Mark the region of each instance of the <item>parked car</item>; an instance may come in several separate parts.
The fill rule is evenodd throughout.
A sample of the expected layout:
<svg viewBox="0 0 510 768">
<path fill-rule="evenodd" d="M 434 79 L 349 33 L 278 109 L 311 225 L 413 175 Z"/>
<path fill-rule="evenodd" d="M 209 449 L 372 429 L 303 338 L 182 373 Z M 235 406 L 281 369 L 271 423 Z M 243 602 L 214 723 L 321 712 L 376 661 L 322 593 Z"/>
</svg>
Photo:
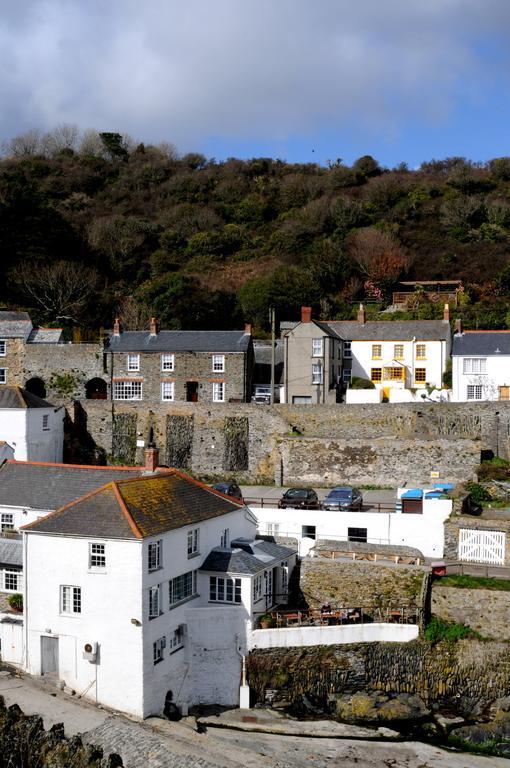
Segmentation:
<svg viewBox="0 0 510 768">
<path fill-rule="evenodd" d="M 270 395 L 268 394 L 257 394 L 252 396 L 251 401 L 252 403 L 265 404 L 270 404 Z"/>
<path fill-rule="evenodd" d="M 231 481 L 229 482 L 224 482 L 218 483 L 213 485 L 212 488 L 218 491 L 239 501 L 244 503 L 242 492 L 240 488 L 236 482 Z"/>
<path fill-rule="evenodd" d="M 331 490 L 326 498 L 322 501 L 321 508 L 327 510 L 361 510 L 363 503 L 363 498 L 361 493 L 358 488 L 347 486 L 342 487 L 336 487 Z"/>
<path fill-rule="evenodd" d="M 313 488 L 289 488 L 278 502 L 278 508 L 284 508 L 320 509 L 320 503 L 317 494 Z"/>
</svg>

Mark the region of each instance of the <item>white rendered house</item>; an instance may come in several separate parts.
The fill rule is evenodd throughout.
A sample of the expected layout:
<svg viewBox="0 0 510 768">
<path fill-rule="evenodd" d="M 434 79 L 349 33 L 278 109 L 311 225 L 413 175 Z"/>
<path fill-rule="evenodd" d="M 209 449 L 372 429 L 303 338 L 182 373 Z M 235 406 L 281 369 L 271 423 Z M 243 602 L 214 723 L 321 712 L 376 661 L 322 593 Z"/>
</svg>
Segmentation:
<svg viewBox="0 0 510 768">
<path fill-rule="evenodd" d="M 178 705 L 201 702 L 238 703 L 241 657 L 247 646 L 248 628 L 255 613 L 264 611 L 273 600 L 281 602 L 295 558 L 294 550 L 267 542 L 255 542 L 256 520 L 246 507 L 173 469 L 160 474 L 111 482 L 23 529 L 25 584 L 25 669 L 33 675 L 52 675 L 94 701 L 143 718 L 162 711 L 169 698 Z"/>
<path fill-rule="evenodd" d="M 456 402 L 510 400 L 510 331 L 462 331 L 460 321 L 456 321 L 456 331 L 453 338 L 452 357 L 452 399 Z"/>
<path fill-rule="evenodd" d="M 56 408 L 46 401 L 19 387 L 7 385 L 0 387 L 0 439 L 10 444 L 14 450 L 14 458 L 20 461 L 61 462 L 63 453 L 63 423 L 66 410 L 62 407 Z"/>
</svg>

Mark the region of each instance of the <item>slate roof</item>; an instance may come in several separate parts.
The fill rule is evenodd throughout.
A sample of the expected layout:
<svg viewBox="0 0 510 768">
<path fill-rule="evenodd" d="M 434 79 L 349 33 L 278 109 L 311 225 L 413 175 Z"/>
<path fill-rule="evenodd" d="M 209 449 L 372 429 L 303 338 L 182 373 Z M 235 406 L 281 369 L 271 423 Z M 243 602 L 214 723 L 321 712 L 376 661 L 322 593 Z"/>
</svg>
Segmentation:
<svg viewBox="0 0 510 768">
<path fill-rule="evenodd" d="M 61 535 L 92 536 L 119 539 L 140 539 L 157 535 L 186 526 L 196 524 L 237 510 L 244 505 L 228 498 L 177 470 L 171 469 L 161 474 L 116 481 L 108 484 L 27 526 L 23 530 Z"/>
<path fill-rule="evenodd" d="M 122 332 L 119 336 L 109 335 L 105 349 L 112 352 L 180 352 L 184 351 L 222 353 L 244 352 L 248 350 L 251 339 L 251 335 L 241 331 L 175 331 L 163 330 L 154 335 L 150 335 L 149 331 L 130 331 Z"/>
<path fill-rule="evenodd" d="M 325 327 L 341 339 L 352 341 L 409 341 L 414 338 L 419 341 L 447 340 L 450 334 L 450 326 L 447 321 L 439 320 L 382 321 L 367 321 L 363 324 L 356 321 L 329 321 L 325 323 L 316 323 L 321 327 Z"/>
<path fill-rule="evenodd" d="M 52 404 L 37 396 L 18 386 L 2 386 L 0 389 L 0 409 L 55 408 Z"/>
<path fill-rule="evenodd" d="M 0 565 L 22 567 L 23 563 L 23 551 L 21 539 L 8 539 L 0 538 Z"/>
<path fill-rule="evenodd" d="M 510 331 L 467 331 L 461 334 L 455 334 L 453 337 L 452 356 L 479 355 L 487 356 L 510 355 Z"/>
<path fill-rule="evenodd" d="M 55 510 L 115 480 L 141 476 L 145 470 L 143 467 L 122 469 L 117 467 L 102 467 L 24 462 L 9 460 L 0 465 L 0 505 L 46 510 Z"/>
<path fill-rule="evenodd" d="M 271 341 L 254 341 L 254 357 L 255 361 L 253 377 L 253 384 L 269 384 L 271 380 Z M 284 345 L 282 340 L 276 340 L 275 349 L 275 384 L 280 384 L 283 376 L 284 358 Z"/>
<path fill-rule="evenodd" d="M 270 568 L 275 564 L 283 559 L 296 553 L 295 549 L 270 541 L 258 539 L 253 541 L 241 540 L 232 541 L 230 548 L 215 547 L 209 554 L 199 570 L 209 572 L 233 573 L 251 575 L 256 574 L 265 569 Z"/>
<path fill-rule="evenodd" d="M 63 343 L 63 333 L 62 329 L 56 328 L 34 328 L 31 332 L 26 343 Z"/>
<path fill-rule="evenodd" d="M 4 311 L 0 311 L 0 338 L 20 338 L 27 339 L 32 329 L 32 325 L 30 317 L 27 312 Z"/>
</svg>

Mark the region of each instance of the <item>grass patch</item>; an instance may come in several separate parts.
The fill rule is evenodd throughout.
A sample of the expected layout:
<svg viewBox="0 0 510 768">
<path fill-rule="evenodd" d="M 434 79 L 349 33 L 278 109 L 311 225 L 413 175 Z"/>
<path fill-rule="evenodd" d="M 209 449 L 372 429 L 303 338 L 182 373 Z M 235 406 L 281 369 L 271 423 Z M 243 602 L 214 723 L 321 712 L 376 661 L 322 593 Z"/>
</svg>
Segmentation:
<svg viewBox="0 0 510 768">
<path fill-rule="evenodd" d="M 441 641 L 455 642 L 461 639 L 469 638 L 484 639 L 478 632 L 462 624 L 448 622 L 434 616 L 427 626 L 424 633 L 425 639 L 434 644 Z"/>
<path fill-rule="evenodd" d="M 503 740 L 491 740 L 481 743 L 476 743 L 451 734 L 449 734 L 447 741 L 447 745 L 454 748 L 468 753 L 492 756 L 496 756 L 500 755 L 507 756 L 496 746 Z"/>
<path fill-rule="evenodd" d="M 504 580 L 487 577 L 464 575 L 459 574 L 457 575 L 449 575 L 442 577 L 433 583 L 443 586 L 454 587 L 464 589 L 485 589 L 497 591 L 510 591 L 510 580 Z"/>
</svg>

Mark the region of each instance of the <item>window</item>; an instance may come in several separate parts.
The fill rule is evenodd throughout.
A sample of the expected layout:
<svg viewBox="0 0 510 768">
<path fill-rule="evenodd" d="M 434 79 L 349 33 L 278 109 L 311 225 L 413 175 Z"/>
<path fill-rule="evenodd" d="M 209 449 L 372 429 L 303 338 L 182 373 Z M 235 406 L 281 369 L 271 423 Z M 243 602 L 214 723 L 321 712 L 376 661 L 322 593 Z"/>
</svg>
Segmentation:
<svg viewBox="0 0 510 768">
<path fill-rule="evenodd" d="M 285 596 L 288 592 L 288 562 L 284 560 L 281 564 L 281 582 L 282 592 Z"/>
<path fill-rule="evenodd" d="M 166 637 L 162 637 L 158 639 L 153 643 L 153 663 L 156 664 L 163 660 L 163 651 L 166 646 Z"/>
<path fill-rule="evenodd" d="M 322 357 L 323 353 L 323 340 L 324 339 L 321 338 L 317 339 L 313 339 L 312 342 L 312 356 L 315 357 Z"/>
<path fill-rule="evenodd" d="M 279 535 L 279 530 L 280 526 L 279 523 L 269 522 L 266 525 L 267 534 L 272 536 L 276 536 Z"/>
<path fill-rule="evenodd" d="M 350 383 L 351 379 L 352 370 L 350 369 L 343 369 L 342 376 L 343 382 L 346 383 Z"/>
<path fill-rule="evenodd" d="M 174 371 L 174 354 L 161 354 L 161 371 Z"/>
<path fill-rule="evenodd" d="M 308 538 L 315 539 L 316 537 L 316 526 L 314 525 L 303 525 L 302 528 L 302 537 L 304 538 Z"/>
<path fill-rule="evenodd" d="M 140 370 L 140 354 L 127 354 L 127 369 L 129 372 L 136 371 Z"/>
<path fill-rule="evenodd" d="M 123 380 L 121 381 L 114 381 L 113 386 L 113 399 L 118 400 L 142 400 L 142 382 L 136 381 Z"/>
<path fill-rule="evenodd" d="M 81 587 L 67 586 L 60 586 L 60 612 L 63 614 L 70 614 L 81 613 Z"/>
<path fill-rule="evenodd" d="M 10 513 L 2 513 L 0 516 L 0 529 L 2 533 L 6 531 L 14 529 L 14 514 Z"/>
<path fill-rule="evenodd" d="M 352 356 L 351 341 L 345 341 L 343 347 L 343 354 L 344 358 L 352 358 Z"/>
<path fill-rule="evenodd" d="M 171 609 L 176 604 L 188 599 L 195 597 L 197 594 L 197 571 L 195 570 L 183 574 L 174 578 L 169 581 L 169 605 Z"/>
<path fill-rule="evenodd" d="M 174 401 L 174 382 L 161 382 L 161 401 Z"/>
<path fill-rule="evenodd" d="M 6 341 L 4 340 L 0 340 L 0 356 L 5 356 L 6 354 Z"/>
<path fill-rule="evenodd" d="M 371 381 L 374 382 L 380 382 L 382 379 L 382 369 L 380 368 L 372 368 L 371 371 Z"/>
<path fill-rule="evenodd" d="M 0 569 L 0 591 L 11 592 L 15 593 L 21 591 L 23 587 L 23 581 L 22 572 L 6 568 L 7 569 Z"/>
<path fill-rule="evenodd" d="M 0 384 L 6 384 L 7 380 L 7 369 L 5 368 L 0 368 Z"/>
<path fill-rule="evenodd" d="M 416 358 L 419 359 L 425 359 L 426 355 L 426 345 L 424 344 L 417 344 L 416 347 Z"/>
<path fill-rule="evenodd" d="M 464 358 L 463 363 L 463 374 L 486 374 L 486 358 Z"/>
<path fill-rule="evenodd" d="M 405 375 L 405 368 L 398 366 L 394 367 L 388 367 L 384 369 L 384 379 L 392 381 L 399 381 L 404 379 Z"/>
<path fill-rule="evenodd" d="M 321 363 L 312 365 L 312 384 L 322 384 L 323 380 L 323 368 Z"/>
<path fill-rule="evenodd" d="M 42 429 L 45 431 L 49 430 L 49 415 L 43 415 L 42 420 Z"/>
<path fill-rule="evenodd" d="M 241 603 L 241 578 L 230 578 L 216 577 L 210 576 L 210 582 L 209 601 L 214 602 Z"/>
<path fill-rule="evenodd" d="M 220 543 L 221 548 L 225 548 L 229 547 L 230 539 L 229 529 L 227 528 L 221 532 Z"/>
<path fill-rule="evenodd" d="M 483 393 L 483 389 L 482 385 L 467 385 L 467 400 L 482 400 Z"/>
<path fill-rule="evenodd" d="M 157 617 L 162 613 L 161 608 L 161 585 L 157 585 L 149 588 L 149 618 L 151 619 Z"/>
<path fill-rule="evenodd" d="M 93 543 L 89 543 L 89 568 L 105 568 L 106 566 L 105 544 Z"/>
<path fill-rule="evenodd" d="M 367 528 L 354 528 L 348 527 L 348 541 L 364 542 L 365 544 L 367 541 Z"/>
<path fill-rule="evenodd" d="M 148 568 L 149 572 L 159 569 L 161 566 L 161 562 L 162 540 L 157 540 L 159 541 L 148 543 Z"/>
<path fill-rule="evenodd" d="M 253 602 L 257 602 L 259 600 L 263 597 L 263 574 L 256 576 L 254 576 L 252 584 Z"/>
<path fill-rule="evenodd" d="M 170 635 L 169 642 L 170 653 L 175 651 L 184 646 L 184 641 L 185 637 L 184 630 L 184 625 L 179 625 L 175 631 Z"/>
<path fill-rule="evenodd" d="M 225 386 L 224 382 L 213 382 L 212 389 L 212 396 L 213 402 L 225 402 Z"/>
<path fill-rule="evenodd" d="M 225 372 L 225 355 L 212 355 L 212 372 Z"/>
<path fill-rule="evenodd" d="M 402 359 L 404 356 L 404 345 L 402 344 L 395 344 L 394 347 L 394 358 L 397 359 Z"/>
<path fill-rule="evenodd" d="M 199 553 L 199 528 L 194 528 L 196 529 L 189 530 L 187 534 L 187 551 L 188 557 L 193 556 Z"/>
<path fill-rule="evenodd" d="M 373 344 L 372 347 L 372 358 L 375 359 L 380 359 L 382 355 L 382 345 L 378 344 Z"/>
<path fill-rule="evenodd" d="M 426 381 L 426 369 L 424 368 L 416 368 L 415 371 L 415 382 L 418 383 L 425 383 Z"/>
</svg>

